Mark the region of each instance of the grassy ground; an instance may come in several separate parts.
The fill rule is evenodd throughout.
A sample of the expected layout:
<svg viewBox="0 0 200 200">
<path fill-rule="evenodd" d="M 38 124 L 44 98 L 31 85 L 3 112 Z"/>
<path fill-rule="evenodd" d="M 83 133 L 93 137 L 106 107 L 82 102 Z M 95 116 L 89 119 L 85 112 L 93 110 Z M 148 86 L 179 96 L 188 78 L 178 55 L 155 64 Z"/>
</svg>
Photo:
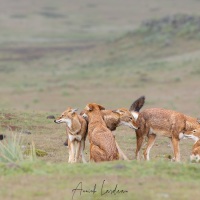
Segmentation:
<svg viewBox="0 0 200 200">
<path fill-rule="evenodd" d="M 0 177 L 2 185 L 0 191 L 1 196 L 5 199 L 52 199 L 56 198 L 63 199 L 72 199 L 73 194 L 75 199 L 125 199 L 142 199 L 146 198 L 155 199 L 161 199 L 165 198 L 176 199 L 185 199 L 192 198 L 199 194 L 198 189 L 199 177 L 198 175 L 199 165 L 189 163 L 189 155 L 191 151 L 192 141 L 188 140 L 183 140 L 180 146 L 182 163 L 178 164 L 171 162 L 172 152 L 168 138 L 158 138 L 151 152 L 151 162 L 144 162 L 141 157 L 141 162 L 133 161 L 128 162 L 122 161 L 98 164 L 93 163 L 83 164 L 67 164 L 68 154 L 68 148 L 63 145 L 66 138 L 64 125 L 57 125 L 52 120 L 45 117 L 53 113 L 35 112 L 12 112 L 3 110 L 1 113 L 1 121 L 2 123 L 1 130 L 6 136 L 5 142 L 14 133 L 22 135 L 24 146 L 28 147 L 30 143 L 34 141 L 36 149 L 41 149 L 49 154 L 43 157 L 39 157 L 34 161 L 27 161 L 14 164 L 9 163 L 0 165 Z M 129 128 L 121 127 L 116 132 L 116 139 L 128 158 L 132 160 L 134 158 L 135 144 L 135 132 Z M 89 160 L 89 145 L 87 140 L 85 152 L 87 160 Z M 86 193 L 85 190 L 93 190 L 96 184 L 96 193 Z M 117 183 L 117 188 L 125 193 L 120 194 L 114 191 Z M 82 194 L 79 189 L 74 193 L 72 190 L 76 188 L 81 189 L 80 181 L 82 184 Z M 105 193 L 108 189 L 111 193 Z M 105 185 L 102 184 L 105 179 Z"/>
<path fill-rule="evenodd" d="M 65 164 L 35 163 L 31 164 L 24 163 L 16 170 L 4 167 L 0 169 L 5 175 L 8 171 L 8 176 L 1 176 L 1 181 L 4 183 L 1 187 L 0 194 L 7 199 L 53 199 L 57 198 L 62 199 L 72 199 L 74 193 L 74 199 L 144 199 L 148 197 L 150 199 L 184 199 L 193 198 L 199 195 L 198 185 L 199 181 L 198 171 L 199 169 L 199 165 L 178 164 L 162 162 L 144 162 L 138 163 L 133 161 L 129 163 L 123 162 L 119 162 L 96 164 L 84 164 L 69 165 Z M 89 190 L 94 190 L 95 183 L 96 185 L 95 194 L 83 192 L 80 195 L 80 190 L 73 193 L 72 190 L 76 188 L 91 191 Z M 107 190 L 111 191 L 115 189 L 117 183 L 117 190 L 124 190 L 124 193 L 119 194 L 113 193 L 106 193 Z M 82 181 L 82 187 L 77 185 Z M 105 179 L 104 185 L 102 184 Z"/>
<path fill-rule="evenodd" d="M 38 161 L 4 165 L 0 165 L 0 194 L 3 199 L 72 199 L 72 189 L 82 181 L 84 189 L 93 188 L 96 182 L 98 192 L 94 194 L 76 193 L 73 199 L 190 199 L 199 195 L 198 185 L 199 181 L 198 171 L 199 164 L 190 164 L 188 160 L 193 142 L 189 140 L 180 141 L 182 163 L 178 164 L 172 163 L 168 158 L 173 155 L 168 138 L 158 138 L 151 152 L 151 162 L 121 162 L 81 165 L 67 165 L 68 149 L 63 144 L 66 138 L 64 125 L 57 125 L 50 119 L 45 118 L 49 115 L 57 116 L 69 106 L 78 108 L 82 110 L 88 102 L 97 102 L 109 109 L 114 109 L 120 107 L 129 107 L 134 100 L 142 95 L 146 95 L 146 102 L 143 109 L 150 107 L 162 107 L 176 110 L 192 116 L 199 116 L 200 92 L 199 94 L 200 63 L 199 52 L 200 42 L 199 35 L 200 25 L 199 11 L 200 1 L 196 0 L 159 1 L 155 0 L 128 1 L 105 0 L 99 1 L 87 0 L 78 2 L 67 0 L 51 1 L 47 0 L 39 1 L 12 0 L 2 2 L 0 8 L 0 78 L 1 82 L 0 87 L 1 98 L 0 103 L 0 134 L 5 134 L 8 138 L 13 133 L 22 134 L 24 145 L 29 145 L 33 140 L 36 147 L 45 151 L 49 154 L 38 158 Z M 125 127 L 119 127 L 116 132 L 116 138 L 120 146 L 128 157 L 133 161 L 136 141 L 135 132 Z M 117 195 L 106 194 L 102 196 L 100 191 L 104 179 L 105 187 L 111 189 L 117 185 L 121 189 L 128 190 L 128 193 Z M 87 140 L 85 152 L 88 160 L 89 156 L 89 145 Z"/>
</svg>

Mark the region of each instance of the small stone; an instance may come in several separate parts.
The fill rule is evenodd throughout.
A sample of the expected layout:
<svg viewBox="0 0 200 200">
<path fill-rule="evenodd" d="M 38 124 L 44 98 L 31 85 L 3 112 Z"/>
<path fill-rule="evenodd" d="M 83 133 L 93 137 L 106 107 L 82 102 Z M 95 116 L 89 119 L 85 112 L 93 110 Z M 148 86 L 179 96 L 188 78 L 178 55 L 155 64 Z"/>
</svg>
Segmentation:
<svg viewBox="0 0 200 200">
<path fill-rule="evenodd" d="M 171 160 L 172 158 L 172 156 L 170 155 L 165 155 L 165 159 L 166 158 Z"/>
<path fill-rule="evenodd" d="M 126 167 L 126 166 L 122 164 L 118 164 L 113 167 L 116 169 L 125 169 Z"/>
<path fill-rule="evenodd" d="M 24 134 L 31 134 L 31 132 L 27 130 L 23 131 Z"/>
<path fill-rule="evenodd" d="M 51 115 L 49 115 L 48 117 L 47 115 L 47 119 L 55 119 L 55 116 Z"/>
</svg>

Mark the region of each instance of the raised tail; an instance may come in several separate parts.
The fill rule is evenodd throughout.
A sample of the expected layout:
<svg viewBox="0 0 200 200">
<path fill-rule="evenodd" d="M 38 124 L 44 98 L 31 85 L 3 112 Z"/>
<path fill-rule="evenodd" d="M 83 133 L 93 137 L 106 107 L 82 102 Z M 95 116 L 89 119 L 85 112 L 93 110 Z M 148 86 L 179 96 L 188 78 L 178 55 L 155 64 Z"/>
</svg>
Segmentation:
<svg viewBox="0 0 200 200">
<path fill-rule="evenodd" d="M 129 109 L 129 111 L 134 111 L 139 112 L 143 105 L 144 105 L 145 101 L 145 96 L 142 96 L 140 97 L 132 103 L 132 104 Z"/>
</svg>

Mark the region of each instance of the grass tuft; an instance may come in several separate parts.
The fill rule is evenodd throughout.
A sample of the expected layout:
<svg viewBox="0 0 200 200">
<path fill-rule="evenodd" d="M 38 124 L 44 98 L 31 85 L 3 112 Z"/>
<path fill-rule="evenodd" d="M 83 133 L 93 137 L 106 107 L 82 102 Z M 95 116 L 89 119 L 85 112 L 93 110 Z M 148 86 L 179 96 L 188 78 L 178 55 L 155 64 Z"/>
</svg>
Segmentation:
<svg viewBox="0 0 200 200">
<path fill-rule="evenodd" d="M 32 162 L 35 161 L 37 156 L 43 157 L 44 156 L 48 154 L 46 152 L 39 149 L 36 149 L 35 146 L 34 142 L 32 141 L 28 148 L 23 149 L 24 145 L 24 141 L 22 138 L 22 137 L 21 133 L 15 133 L 17 134 L 12 134 L 1 142 L 0 143 L 0 162 L 3 163 L 8 163 L 12 164 L 17 163 L 21 163 L 27 160 Z"/>
<path fill-rule="evenodd" d="M 23 161 L 24 159 L 23 153 L 21 148 L 22 140 L 21 134 L 12 134 L 11 137 L 9 137 L 5 140 L 0 143 L 0 162 L 7 163 L 13 163 Z"/>
</svg>

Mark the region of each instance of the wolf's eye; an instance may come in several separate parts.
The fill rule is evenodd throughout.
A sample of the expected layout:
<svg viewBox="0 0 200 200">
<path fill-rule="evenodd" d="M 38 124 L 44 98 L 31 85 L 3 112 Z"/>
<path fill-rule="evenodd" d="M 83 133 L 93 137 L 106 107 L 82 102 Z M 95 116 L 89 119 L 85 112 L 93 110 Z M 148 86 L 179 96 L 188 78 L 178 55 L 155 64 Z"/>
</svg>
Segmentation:
<svg viewBox="0 0 200 200">
<path fill-rule="evenodd" d="M 131 120 L 134 118 L 130 117 L 128 118 Z"/>
</svg>

